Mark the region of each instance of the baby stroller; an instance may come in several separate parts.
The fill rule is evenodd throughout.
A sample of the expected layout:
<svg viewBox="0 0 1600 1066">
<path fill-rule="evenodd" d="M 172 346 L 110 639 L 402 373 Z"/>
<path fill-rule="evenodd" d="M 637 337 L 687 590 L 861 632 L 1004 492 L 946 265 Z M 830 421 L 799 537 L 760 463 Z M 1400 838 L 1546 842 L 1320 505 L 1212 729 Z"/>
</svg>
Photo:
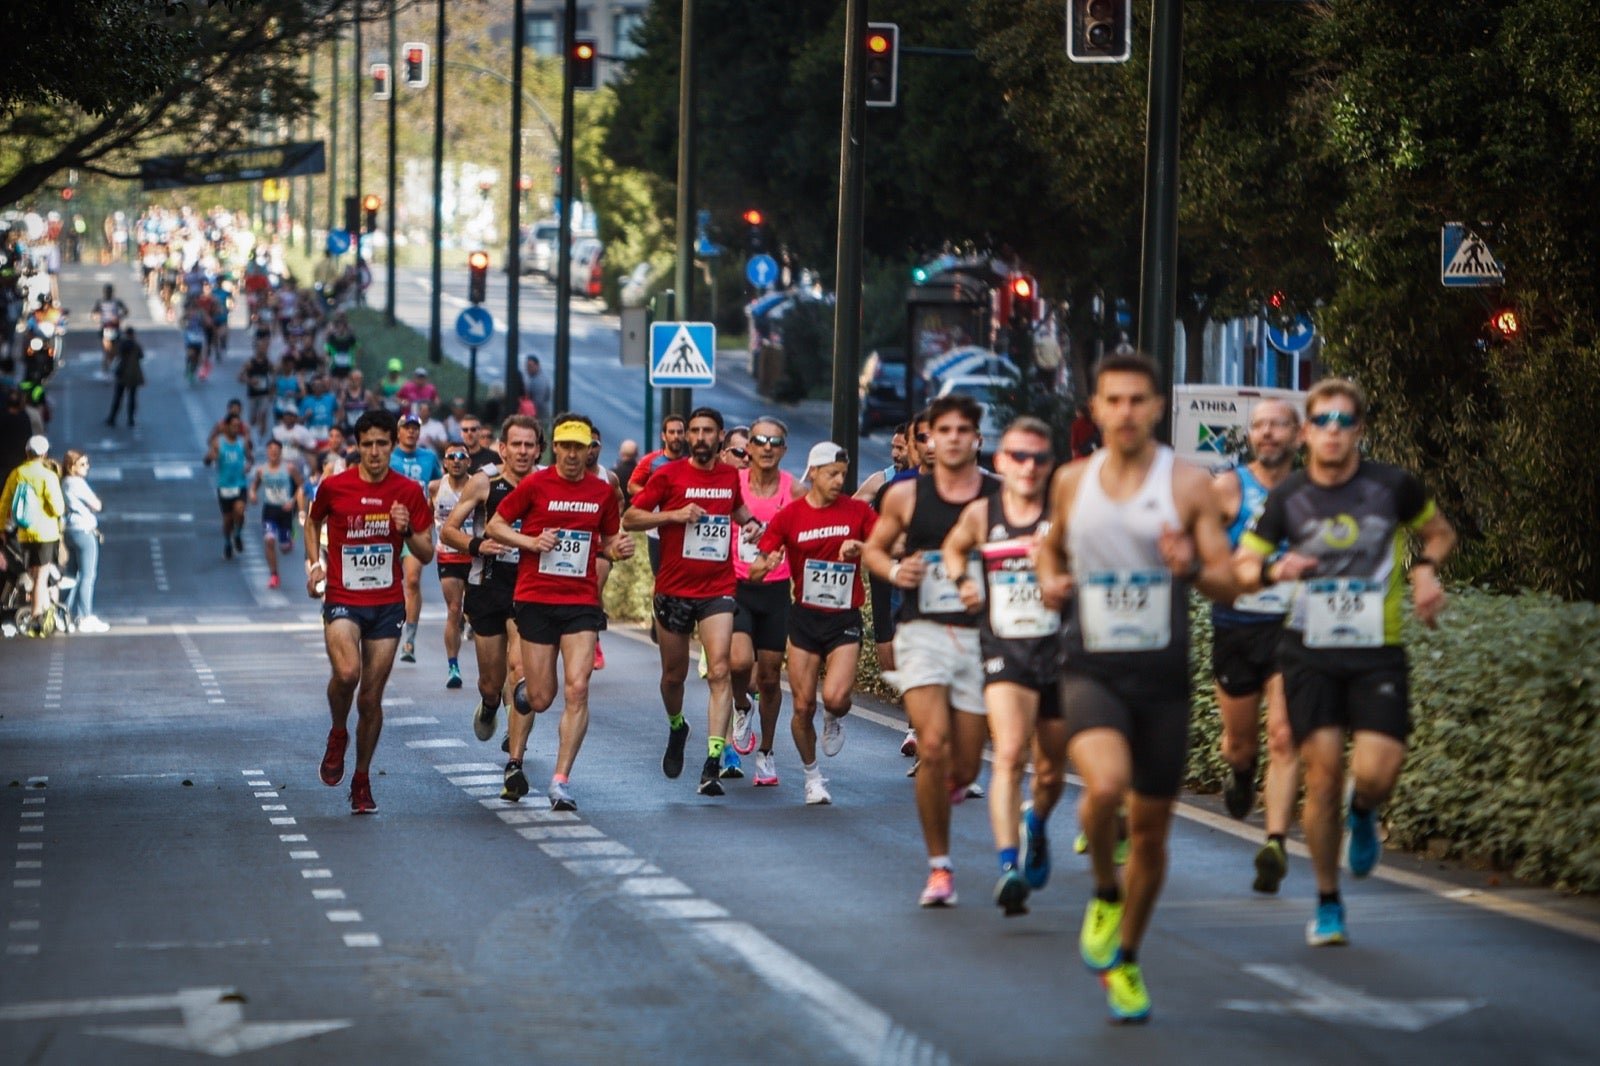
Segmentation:
<svg viewBox="0 0 1600 1066">
<path fill-rule="evenodd" d="M 34 626 L 32 602 L 33 581 L 20 547 L 14 538 L 0 536 L 0 633 L 8 638 L 32 631 Z M 39 621 L 38 636 L 49 636 L 57 631 L 66 632 L 69 627 L 65 608 L 62 602 L 62 593 L 71 589 L 75 583 L 75 578 L 63 576 L 58 566 L 53 562 L 42 568 L 41 575 L 48 583 L 49 609 L 45 618 Z"/>
</svg>

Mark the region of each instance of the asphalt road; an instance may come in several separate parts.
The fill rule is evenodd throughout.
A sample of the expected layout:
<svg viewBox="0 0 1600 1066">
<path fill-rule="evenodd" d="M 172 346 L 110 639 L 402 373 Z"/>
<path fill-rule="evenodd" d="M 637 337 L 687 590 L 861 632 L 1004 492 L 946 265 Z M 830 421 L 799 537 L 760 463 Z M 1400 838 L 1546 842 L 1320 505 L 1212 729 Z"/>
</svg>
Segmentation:
<svg viewBox="0 0 1600 1066">
<path fill-rule="evenodd" d="M 938 912 L 915 906 L 925 869 L 895 708 L 869 701 L 849 720 L 846 749 L 826 764 L 834 805 L 804 807 L 797 756 L 780 737 L 778 789 L 735 784 L 721 800 L 695 796 L 693 774 L 665 780 L 654 650 L 640 632 L 619 627 L 604 638 L 609 667 L 594 680 L 591 731 L 572 780 L 579 811 L 556 815 L 535 795 L 518 806 L 498 800 L 499 750 L 472 737 L 471 655 L 465 691 L 445 691 L 438 600 L 430 587 L 416 665 L 396 665 L 373 782 L 380 812 L 352 818 L 343 790 L 319 784 L 326 673 L 315 606 L 296 586 L 269 592 L 258 547 L 226 563 L 200 444 L 229 389 L 181 384 L 177 336 L 150 325 L 148 378 L 138 431 L 101 426 L 110 386 L 93 380 L 89 359 L 68 366 L 55 388 L 55 447 L 87 445 L 108 514 L 99 603 L 109 634 L 0 642 L 0 852 L 15 857 L 0 900 L 7 921 L 0 977 L 0 1064 L 169 1063 L 238 1055 L 273 1063 L 1062 1063 L 1593 1063 L 1600 1040 L 1600 915 L 1590 900 L 1573 900 L 1390 852 L 1372 879 L 1347 886 L 1352 945 L 1311 950 L 1301 932 L 1315 902 L 1303 852 L 1295 853 L 1281 898 L 1249 892 L 1258 826 L 1229 822 L 1208 797 L 1187 801 L 1173 831 L 1171 875 L 1142 956 L 1156 1009 L 1149 1026 L 1108 1027 L 1100 987 L 1077 960 L 1076 932 L 1090 883 L 1066 845 L 1075 830 L 1070 803 L 1056 813 L 1057 870 L 1026 916 L 1005 920 L 988 899 L 996 872 L 983 803 L 955 810 L 953 849 L 961 905 Z M 541 792 L 554 758 L 557 710 L 535 727 L 528 774 Z M 699 751 L 705 688 L 691 679 L 686 704 Z M 73 282 L 68 303 L 84 307 L 92 270 Z"/>
</svg>

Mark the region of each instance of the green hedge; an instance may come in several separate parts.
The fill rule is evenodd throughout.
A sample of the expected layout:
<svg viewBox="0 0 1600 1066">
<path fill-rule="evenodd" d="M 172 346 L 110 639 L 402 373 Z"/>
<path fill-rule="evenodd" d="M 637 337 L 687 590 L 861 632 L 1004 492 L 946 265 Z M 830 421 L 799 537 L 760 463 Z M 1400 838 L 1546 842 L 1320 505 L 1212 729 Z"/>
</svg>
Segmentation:
<svg viewBox="0 0 1600 1066">
<path fill-rule="evenodd" d="M 1471 589 L 1455 589 L 1439 630 L 1428 630 L 1409 618 L 1405 635 L 1410 650 L 1413 731 L 1407 764 L 1395 796 L 1384 812 L 1390 845 L 1512 871 L 1515 875 L 1575 891 L 1600 892 L 1600 608 L 1590 603 L 1566 603 L 1546 594 L 1499 595 Z M 1187 774 L 1191 791 L 1219 791 L 1227 770 L 1218 753 L 1219 726 L 1210 671 L 1210 609 L 1197 599 L 1191 606 L 1194 695 Z M 642 535 L 634 559 L 614 567 L 605 605 L 612 618 L 643 622 L 648 618 L 652 583 Z M 893 700 L 894 692 L 879 676 L 874 644 L 864 643 L 857 688 Z"/>
</svg>

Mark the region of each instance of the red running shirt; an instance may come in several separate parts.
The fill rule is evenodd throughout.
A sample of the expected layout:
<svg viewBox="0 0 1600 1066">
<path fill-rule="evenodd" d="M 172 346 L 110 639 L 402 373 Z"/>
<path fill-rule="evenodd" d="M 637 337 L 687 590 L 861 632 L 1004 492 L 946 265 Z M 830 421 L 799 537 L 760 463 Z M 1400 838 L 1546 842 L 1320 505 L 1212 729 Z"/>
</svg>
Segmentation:
<svg viewBox="0 0 1600 1066">
<path fill-rule="evenodd" d="M 406 536 L 394 528 L 390 512 L 396 502 L 408 508 L 412 532 L 428 531 L 432 525 L 432 512 L 420 483 L 389 469 L 378 483 L 366 482 L 356 466 L 322 480 L 310 508 L 311 519 L 324 523 L 328 540 L 325 603 L 352 606 L 381 606 L 404 602 L 400 549 Z"/>
<path fill-rule="evenodd" d="M 783 548 L 792 574 L 794 602 L 820 610 L 841 610 L 859 608 L 865 602 L 861 559 L 841 561 L 838 554 L 846 540 L 866 540 L 877 522 L 877 514 L 867 503 L 842 495 L 826 508 L 814 507 L 808 497 L 801 497 L 777 512 L 761 537 L 758 546 L 763 555 Z"/>
<path fill-rule="evenodd" d="M 549 528 L 560 531 L 558 544 L 549 552 L 521 551 L 514 594 L 516 602 L 600 606 L 596 562 L 605 540 L 620 531 L 620 509 L 611 483 L 586 474 L 575 482 L 566 480 L 553 466 L 525 476 L 495 510 L 509 524 L 521 523 L 519 532 L 534 538 Z"/>
<path fill-rule="evenodd" d="M 673 522 L 660 527 L 661 563 L 654 587 L 657 594 L 700 599 L 733 594 L 736 587 L 732 554 L 740 529 L 730 518 L 742 501 L 737 469 L 719 461 L 707 472 L 690 461 L 673 461 L 660 467 L 630 502 L 642 511 L 671 511 L 696 503 L 708 514 L 697 523 L 686 524 Z"/>
</svg>

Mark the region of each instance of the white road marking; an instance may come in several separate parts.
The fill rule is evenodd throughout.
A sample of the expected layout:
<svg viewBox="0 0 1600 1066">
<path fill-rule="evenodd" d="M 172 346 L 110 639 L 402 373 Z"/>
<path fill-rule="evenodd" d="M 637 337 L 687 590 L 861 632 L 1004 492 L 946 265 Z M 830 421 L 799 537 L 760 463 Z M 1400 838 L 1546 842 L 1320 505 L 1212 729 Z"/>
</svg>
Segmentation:
<svg viewBox="0 0 1600 1066">
<path fill-rule="evenodd" d="M 406 747 L 414 749 L 439 749 L 461 747 L 467 747 L 466 741 L 452 738 L 441 738 L 406 742 Z"/>
<path fill-rule="evenodd" d="M 377 934 L 371 933 L 352 933 L 343 935 L 343 941 L 347 947 L 367 947 L 376 948 L 381 946 L 381 940 Z"/>
<path fill-rule="evenodd" d="M 314 899 L 320 901 L 326 901 L 343 900 L 347 897 L 343 889 L 331 888 L 329 889 L 314 889 L 312 893 Z"/>
<path fill-rule="evenodd" d="M 1341 1025 L 1356 1025 L 1415 1033 L 1483 1006 L 1486 1001 L 1463 999 L 1392 999 L 1368 995 L 1360 990 L 1341 985 L 1300 967 L 1266 964 L 1243 966 L 1245 971 L 1298 997 L 1288 1001 L 1259 1001 L 1229 1000 L 1221 1004 L 1226 1009 L 1245 1012 L 1303 1016 Z"/>
<path fill-rule="evenodd" d="M 413 726 L 438 724 L 439 718 L 432 716 L 419 715 L 405 717 L 385 718 L 385 726 Z"/>
<path fill-rule="evenodd" d="M 339 923 L 358 923 L 363 921 L 360 911 L 350 910 L 334 910 L 325 913 L 329 921 Z"/>
</svg>

